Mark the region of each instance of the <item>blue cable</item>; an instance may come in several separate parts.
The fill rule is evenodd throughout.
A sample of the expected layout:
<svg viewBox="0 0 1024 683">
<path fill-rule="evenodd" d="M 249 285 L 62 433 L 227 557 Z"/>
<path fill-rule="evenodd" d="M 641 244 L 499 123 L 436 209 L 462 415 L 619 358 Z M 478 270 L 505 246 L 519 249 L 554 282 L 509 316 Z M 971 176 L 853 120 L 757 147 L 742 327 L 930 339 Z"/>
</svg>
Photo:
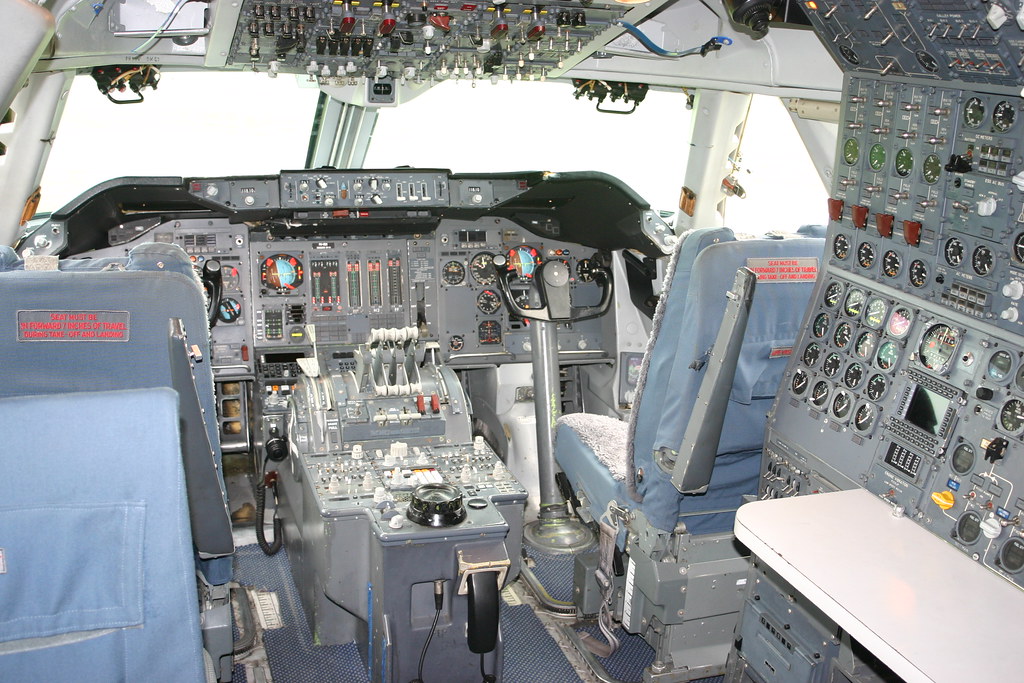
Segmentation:
<svg viewBox="0 0 1024 683">
<path fill-rule="evenodd" d="M 731 38 L 723 36 L 715 36 L 701 46 L 680 52 L 672 52 L 658 46 L 644 33 L 637 26 L 620 19 L 612 23 L 623 28 L 634 37 L 649 51 L 659 56 L 670 58 L 679 58 L 696 54 L 703 56 L 709 52 L 720 49 L 724 45 L 730 45 L 734 42 Z"/>
</svg>

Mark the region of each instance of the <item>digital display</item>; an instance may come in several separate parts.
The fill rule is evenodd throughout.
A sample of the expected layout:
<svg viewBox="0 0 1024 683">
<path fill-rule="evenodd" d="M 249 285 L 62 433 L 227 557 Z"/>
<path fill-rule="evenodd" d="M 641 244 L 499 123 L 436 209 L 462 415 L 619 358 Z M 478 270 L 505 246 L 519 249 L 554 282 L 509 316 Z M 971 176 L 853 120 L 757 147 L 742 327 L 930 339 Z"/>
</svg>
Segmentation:
<svg viewBox="0 0 1024 683">
<path fill-rule="evenodd" d="M 950 405 L 950 400 L 924 387 L 919 385 L 914 390 L 909 400 L 905 416 L 906 420 L 917 427 L 933 435 L 938 436 L 946 413 Z"/>
<path fill-rule="evenodd" d="M 884 461 L 888 465 L 912 478 L 916 477 L 918 471 L 922 462 L 923 457 L 895 443 L 890 443 Z"/>
</svg>

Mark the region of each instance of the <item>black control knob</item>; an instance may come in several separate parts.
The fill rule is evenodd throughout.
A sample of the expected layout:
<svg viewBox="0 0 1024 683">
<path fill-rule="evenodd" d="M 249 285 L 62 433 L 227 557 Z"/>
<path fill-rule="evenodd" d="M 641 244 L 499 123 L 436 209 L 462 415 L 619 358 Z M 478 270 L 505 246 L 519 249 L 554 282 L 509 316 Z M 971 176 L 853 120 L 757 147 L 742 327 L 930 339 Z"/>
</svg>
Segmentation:
<svg viewBox="0 0 1024 683">
<path fill-rule="evenodd" d="M 983 400 L 987 401 L 992 399 L 994 395 L 993 389 L 986 387 L 979 387 L 976 391 L 976 396 L 979 400 Z"/>
<path fill-rule="evenodd" d="M 969 173 L 972 169 L 972 165 L 970 159 L 964 155 L 956 154 L 951 154 L 949 161 L 945 166 L 946 172 L 959 173 Z"/>
<path fill-rule="evenodd" d="M 463 502 L 463 497 L 461 491 L 452 485 L 440 483 L 432 483 L 418 486 L 411 494 L 411 500 L 406 514 L 409 519 L 418 524 L 435 528 L 451 526 L 459 523 L 465 519 L 467 515 Z"/>
<path fill-rule="evenodd" d="M 288 453 L 287 440 L 281 436 L 277 426 L 272 426 L 269 431 L 269 437 L 265 445 L 266 454 L 271 461 L 278 462 L 282 461 L 287 457 Z"/>
</svg>

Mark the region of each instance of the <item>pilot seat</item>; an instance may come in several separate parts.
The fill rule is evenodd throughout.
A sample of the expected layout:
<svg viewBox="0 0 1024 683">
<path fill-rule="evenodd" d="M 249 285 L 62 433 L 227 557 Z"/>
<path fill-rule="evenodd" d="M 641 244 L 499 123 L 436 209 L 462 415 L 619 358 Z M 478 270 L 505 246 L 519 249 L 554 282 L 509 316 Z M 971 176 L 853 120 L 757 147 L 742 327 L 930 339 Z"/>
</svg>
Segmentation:
<svg viewBox="0 0 1024 683">
<path fill-rule="evenodd" d="M 574 593 L 578 613 L 598 614 L 607 643 L 583 635 L 582 644 L 604 657 L 617 646 L 612 626 L 618 620 L 626 631 L 643 635 L 657 652 L 648 673 L 655 680 L 688 680 L 722 673 L 742 600 L 748 553 L 736 543 L 731 532 L 736 511 L 745 496 L 756 495 L 765 422 L 801 324 L 825 243 L 821 238 L 737 239 L 729 228 L 707 228 L 686 233 L 672 255 L 637 384 L 636 397 L 628 422 L 601 415 L 579 413 L 562 416 L 556 430 L 556 457 L 580 503 L 578 512 L 601 527 L 601 551 L 577 558 Z M 735 372 L 705 391 L 729 392 L 723 422 L 717 448 L 708 451 L 710 476 L 705 489 L 683 495 L 672 482 L 673 462 L 687 449 L 686 438 L 715 417 L 697 398 L 703 381 L 723 352 L 716 345 L 738 269 L 747 267 L 757 276 L 747 318 Z"/>
</svg>

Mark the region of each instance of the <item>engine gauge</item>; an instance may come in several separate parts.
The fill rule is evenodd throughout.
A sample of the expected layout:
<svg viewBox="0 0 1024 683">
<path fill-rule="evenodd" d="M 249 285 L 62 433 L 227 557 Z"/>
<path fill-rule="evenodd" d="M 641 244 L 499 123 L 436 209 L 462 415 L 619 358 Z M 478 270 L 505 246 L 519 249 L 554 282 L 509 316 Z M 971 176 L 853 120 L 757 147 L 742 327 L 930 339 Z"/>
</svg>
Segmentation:
<svg viewBox="0 0 1024 683">
<path fill-rule="evenodd" d="M 972 268 L 978 275 L 985 276 L 991 273 L 994 265 L 994 256 L 990 248 L 984 245 L 980 245 L 974 251 L 972 255 Z"/>
<path fill-rule="evenodd" d="M 877 171 L 883 168 L 886 162 L 886 152 L 884 147 L 881 143 L 876 143 L 869 149 L 868 156 L 868 164 L 872 170 Z"/>
<path fill-rule="evenodd" d="M 1015 434 L 1024 429 L 1024 401 L 1014 398 L 1005 403 L 1000 412 L 999 419 L 999 423 L 1004 431 Z"/>
<path fill-rule="evenodd" d="M 919 356 L 921 364 L 932 371 L 943 372 L 947 368 L 956 350 L 959 340 L 960 331 L 945 324 L 934 324 L 926 331 L 922 339 L 919 349 Z"/>
<path fill-rule="evenodd" d="M 853 328 L 850 323 L 845 321 L 838 324 L 833 335 L 833 341 L 836 346 L 841 349 L 845 348 L 851 341 L 853 333 Z"/>
<path fill-rule="evenodd" d="M 501 308 L 502 302 L 500 296 L 492 290 L 483 290 L 478 295 L 476 299 L 476 306 L 483 314 L 490 315 L 495 313 Z"/>
<path fill-rule="evenodd" d="M 844 311 L 848 316 L 855 317 L 860 315 L 864 303 L 866 299 L 866 295 L 863 290 L 856 288 L 851 288 L 847 294 L 844 304 Z"/>
<path fill-rule="evenodd" d="M 961 443 L 955 448 L 950 461 L 951 467 L 955 473 L 962 475 L 969 473 L 973 467 L 975 462 L 975 451 L 972 445 L 968 443 Z"/>
<path fill-rule="evenodd" d="M 877 329 L 881 328 L 885 320 L 886 314 L 888 311 L 888 305 L 885 300 L 879 297 L 872 297 L 868 302 L 865 311 L 864 324 L 873 329 Z"/>
<path fill-rule="evenodd" d="M 898 344 L 893 341 L 886 341 L 879 346 L 875 361 L 878 368 L 884 370 L 889 370 L 894 367 L 899 360 L 900 356 L 900 350 Z"/>
<path fill-rule="evenodd" d="M 835 377 L 842 365 L 842 358 L 839 353 L 833 351 L 827 354 L 822 364 L 822 373 L 830 378 Z"/>
<path fill-rule="evenodd" d="M 859 363 L 854 362 L 849 365 L 844 372 L 843 377 L 843 381 L 846 386 L 851 389 L 856 389 L 862 383 L 864 376 L 864 367 Z"/>
<path fill-rule="evenodd" d="M 818 381 L 812 389 L 810 397 L 812 404 L 818 407 L 822 407 L 827 403 L 830 389 L 828 383 L 824 381 Z"/>
<path fill-rule="evenodd" d="M 924 262 L 918 259 L 916 259 L 911 262 L 909 269 L 909 281 L 911 285 L 917 288 L 921 288 L 927 283 L 928 273 L 928 269 Z"/>
<path fill-rule="evenodd" d="M 884 253 L 882 261 L 882 273 L 888 277 L 893 278 L 898 276 L 902 269 L 902 260 L 898 252 L 893 250 L 889 250 Z"/>
<path fill-rule="evenodd" d="M 236 299 L 230 298 L 225 298 L 220 301 L 218 309 L 218 318 L 221 322 L 228 323 L 236 322 L 241 314 L 241 305 Z"/>
<path fill-rule="evenodd" d="M 470 272 L 476 282 L 482 285 L 487 286 L 494 284 L 496 280 L 496 276 L 491 267 L 493 260 L 493 254 L 486 252 L 482 252 L 475 255 L 470 262 Z"/>
<path fill-rule="evenodd" d="M 958 267 L 963 263 L 965 248 L 963 243 L 958 237 L 951 237 L 946 242 L 943 251 L 945 260 L 947 264 L 953 267 Z"/>
<path fill-rule="evenodd" d="M 1013 357 L 1007 350 L 999 350 L 994 353 L 989 361 L 986 373 L 990 380 L 1001 383 L 1007 380 L 1011 374 L 1013 366 Z"/>
<path fill-rule="evenodd" d="M 848 138 L 843 145 L 843 160 L 848 165 L 855 165 L 859 158 L 859 144 L 856 138 Z"/>
<path fill-rule="evenodd" d="M 895 309 L 889 319 L 886 329 L 887 333 L 894 338 L 901 339 L 908 333 L 912 322 L 912 312 L 906 307 L 900 306 Z"/>
<path fill-rule="evenodd" d="M 981 534 L 981 518 L 975 511 L 966 511 L 956 522 L 955 532 L 957 539 L 967 544 L 972 544 L 976 542 Z"/>
<path fill-rule="evenodd" d="M 907 177 L 911 172 L 913 168 L 914 160 L 912 151 L 908 148 L 901 148 L 896 154 L 894 162 L 894 170 L 897 175 L 901 177 Z"/>
<path fill-rule="evenodd" d="M 795 395 L 799 396 L 803 395 L 807 388 L 809 383 L 809 375 L 802 369 L 798 369 L 794 374 L 791 383 L 791 390 Z"/>
<path fill-rule="evenodd" d="M 280 293 L 287 293 L 296 289 L 303 283 L 304 271 L 302 262 L 296 256 L 281 253 L 267 257 L 261 262 L 260 272 L 261 284 Z"/>
<path fill-rule="evenodd" d="M 458 285 L 464 282 L 466 274 L 465 266 L 462 262 L 453 260 L 446 263 L 442 269 L 442 278 L 445 283 L 449 285 Z"/>
<path fill-rule="evenodd" d="M 823 338 L 827 332 L 830 326 L 830 317 L 827 313 L 821 312 L 814 319 L 812 326 L 812 334 L 817 338 Z"/>
<path fill-rule="evenodd" d="M 880 374 L 874 374 L 869 379 L 867 383 L 865 392 L 868 398 L 873 401 L 879 401 L 886 393 L 888 386 L 886 378 Z"/>
<path fill-rule="evenodd" d="M 482 345 L 494 345 L 501 344 L 502 340 L 502 332 L 499 320 L 484 320 L 479 323 L 478 328 L 478 342 Z"/>
<path fill-rule="evenodd" d="M 992 119 L 993 128 L 999 132 L 1006 132 L 1014 125 L 1016 112 L 1014 105 L 1009 102 L 1004 100 L 999 102 L 993 110 Z"/>
<path fill-rule="evenodd" d="M 851 394 L 844 390 L 840 390 L 833 396 L 831 407 L 832 413 L 836 418 L 845 419 L 849 414 L 852 407 L 853 401 Z"/>
<path fill-rule="evenodd" d="M 870 242 L 863 242 L 858 246 L 857 255 L 857 260 L 859 265 L 863 268 L 867 269 L 873 266 L 876 256 L 875 248 Z"/>
<path fill-rule="evenodd" d="M 826 289 L 824 294 L 823 301 L 826 306 L 833 309 L 838 303 L 843 293 L 843 284 L 834 281 L 829 284 Z"/>
<path fill-rule="evenodd" d="M 930 154 L 922 161 L 922 178 L 926 184 L 932 185 L 938 181 L 941 175 L 942 167 L 942 163 L 939 157 L 935 154 Z"/>
<path fill-rule="evenodd" d="M 1015 237 L 1012 248 L 1014 259 L 1018 262 L 1024 262 L 1024 233 L 1020 233 Z"/>
<path fill-rule="evenodd" d="M 594 280 L 595 269 L 597 264 L 592 259 L 584 258 L 577 261 L 576 272 L 578 277 L 581 282 L 590 282 Z"/>
<path fill-rule="evenodd" d="M 869 331 L 865 331 L 859 335 L 854 347 L 854 352 L 856 356 L 862 359 L 868 359 L 873 355 L 877 341 L 876 333 Z"/>
<path fill-rule="evenodd" d="M 508 270 L 514 270 L 521 281 L 527 281 L 533 278 L 535 273 L 541 262 L 541 258 L 538 250 L 528 245 L 520 245 L 510 249 L 508 253 Z"/>
<path fill-rule="evenodd" d="M 450 351 L 455 352 L 461 351 L 464 347 L 464 338 L 459 335 L 453 335 L 449 340 L 448 346 Z"/>
<path fill-rule="evenodd" d="M 1001 548 L 999 552 L 999 565 L 1006 571 L 1012 574 L 1019 573 L 1024 567 L 1024 540 L 1015 536 L 1007 540 Z"/>
<path fill-rule="evenodd" d="M 854 416 L 854 428 L 861 432 L 868 432 L 874 424 L 876 417 L 876 412 L 874 407 L 868 403 L 862 403 L 857 409 Z"/>
<path fill-rule="evenodd" d="M 985 105 L 978 97 L 971 97 L 965 104 L 963 112 L 963 120 L 965 125 L 970 128 L 976 128 L 980 127 L 985 117 Z"/>
<path fill-rule="evenodd" d="M 833 241 L 833 253 L 836 258 L 840 260 L 844 260 L 848 257 L 850 249 L 850 242 L 846 235 L 842 233 L 837 233 Z"/>
<path fill-rule="evenodd" d="M 802 359 L 805 365 L 812 366 L 819 360 L 821 352 L 821 347 L 815 342 L 810 342 L 805 349 L 802 355 Z"/>
</svg>

